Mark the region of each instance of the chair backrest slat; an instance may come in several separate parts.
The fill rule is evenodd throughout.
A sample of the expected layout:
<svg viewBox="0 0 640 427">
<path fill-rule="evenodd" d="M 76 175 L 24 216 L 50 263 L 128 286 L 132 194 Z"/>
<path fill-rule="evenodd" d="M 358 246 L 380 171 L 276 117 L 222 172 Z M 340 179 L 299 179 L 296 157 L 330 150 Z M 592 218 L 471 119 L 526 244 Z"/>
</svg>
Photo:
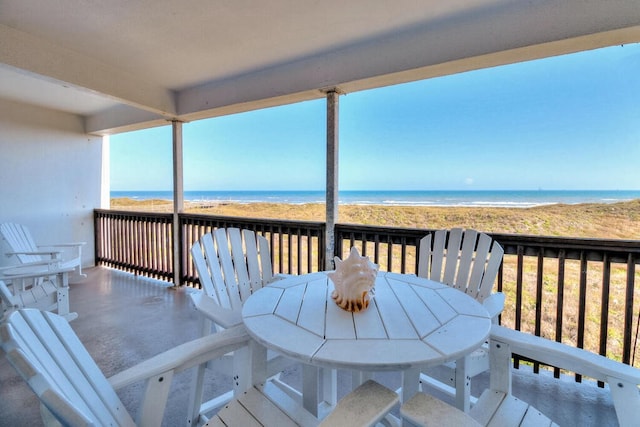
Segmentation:
<svg viewBox="0 0 640 427">
<path fill-rule="evenodd" d="M 265 237 L 260 235 L 256 235 L 257 245 L 259 249 L 259 253 L 261 276 L 259 287 L 260 288 L 272 281 L 274 277 L 273 272 L 271 254 L 268 241 Z"/>
<path fill-rule="evenodd" d="M 435 280 L 430 273 L 431 268 L 432 252 L 432 234 L 428 234 L 422 238 L 419 243 L 419 249 L 418 260 L 419 260 L 417 273 L 419 277 L 431 278 Z"/>
<path fill-rule="evenodd" d="M 210 234 L 206 234 L 200 241 L 196 241 L 192 246 L 190 250 L 193 262 L 198 273 L 199 280 L 203 290 L 207 295 L 215 300 L 219 304 L 221 304 L 211 278 L 212 273 L 210 272 L 209 265 L 209 258 L 205 259 L 204 237 L 208 236 L 210 238 Z M 215 264 L 219 267 L 216 255 Z M 210 245 L 213 245 L 212 241 Z"/>
<path fill-rule="evenodd" d="M 226 290 L 232 309 L 240 309 L 241 303 L 237 280 L 230 247 L 227 235 L 227 230 L 223 228 L 219 228 L 213 232 L 216 246 L 217 252 L 224 277 L 224 282 L 226 286 Z"/>
<path fill-rule="evenodd" d="M 4 281 L 0 281 L 0 301 L 8 307 L 18 307 L 20 302 L 13 294 Z"/>
<path fill-rule="evenodd" d="M 454 283 L 456 288 L 465 292 L 470 284 L 470 276 L 471 268 L 474 262 L 476 246 L 476 238 L 478 234 L 475 230 L 465 230 L 464 235 L 457 265 L 458 271 Z M 456 229 L 460 234 L 462 236 L 463 231 L 460 229 Z"/>
<path fill-rule="evenodd" d="M 210 275 L 212 286 L 212 288 L 206 292 L 216 298 L 222 307 L 231 309 L 232 305 L 226 283 L 224 278 L 220 259 L 218 256 L 218 251 L 214 242 L 214 235 L 210 233 L 203 236 L 201 240 L 203 245 L 207 262 L 208 272 L 206 268 L 203 272 L 199 271 L 199 275 Z"/>
<path fill-rule="evenodd" d="M 498 242 L 493 241 L 490 256 L 486 266 L 485 272 L 480 283 L 477 299 L 482 301 L 489 296 L 492 290 L 501 265 L 504 254 L 504 250 Z"/>
<path fill-rule="evenodd" d="M 434 236 L 432 241 L 433 245 L 431 253 L 431 266 L 430 273 L 429 277 L 434 280 L 441 282 L 443 281 L 443 268 L 445 259 L 446 249 L 446 233 L 440 233 L 436 232 Z"/>
<path fill-rule="evenodd" d="M 242 234 L 238 228 L 228 228 L 227 233 L 231 254 L 239 295 L 240 295 L 238 302 L 241 306 L 241 302 L 247 299 L 251 294 L 251 288 L 247 260 L 245 255 L 251 245 L 249 242 L 246 242 L 247 249 L 243 243 Z M 254 239 L 253 247 L 255 248 L 255 241 Z"/>
<path fill-rule="evenodd" d="M 246 300 L 252 293 L 262 287 L 262 277 L 260 269 L 259 253 L 255 234 L 252 230 L 244 229 L 242 233 L 246 254 L 246 265 L 248 273 L 248 285 L 247 293 L 245 294 L 241 292 L 242 300 Z"/>
</svg>

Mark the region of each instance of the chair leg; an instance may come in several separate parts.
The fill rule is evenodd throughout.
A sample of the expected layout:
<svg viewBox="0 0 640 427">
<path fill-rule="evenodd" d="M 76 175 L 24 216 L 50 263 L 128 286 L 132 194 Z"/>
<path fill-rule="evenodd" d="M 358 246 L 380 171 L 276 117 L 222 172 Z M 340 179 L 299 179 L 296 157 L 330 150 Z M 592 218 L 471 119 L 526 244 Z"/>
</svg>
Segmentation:
<svg viewBox="0 0 640 427">
<path fill-rule="evenodd" d="M 337 403 L 337 370 L 333 369 L 324 368 L 321 370 L 322 382 L 321 380 L 322 390 L 322 397 L 325 402 L 333 408 Z"/>
<path fill-rule="evenodd" d="M 465 412 L 468 412 L 470 408 L 470 385 L 471 379 L 468 373 L 469 369 L 469 361 L 468 357 L 464 357 L 456 361 L 455 376 L 455 387 L 456 391 L 455 402 L 455 407 Z"/>
<path fill-rule="evenodd" d="M 59 287 L 57 291 L 57 313 L 64 317 L 68 316 L 70 311 L 69 306 L 69 302 L 68 287 Z"/>
<path fill-rule="evenodd" d="M 194 368 L 192 382 L 189 397 L 187 423 L 188 426 L 198 426 L 201 410 L 201 406 L 203 399 L 204 376 L 206 369 L 206 362 Z"/>
</svg>

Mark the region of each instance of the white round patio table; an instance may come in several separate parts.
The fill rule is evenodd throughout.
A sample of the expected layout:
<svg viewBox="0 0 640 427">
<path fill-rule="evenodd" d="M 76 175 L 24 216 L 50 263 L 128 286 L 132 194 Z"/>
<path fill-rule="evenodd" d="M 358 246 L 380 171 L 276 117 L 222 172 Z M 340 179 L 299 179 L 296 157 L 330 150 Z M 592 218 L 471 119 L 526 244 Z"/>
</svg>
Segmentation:
<svg viewBox="0 0 640 427">
<path fill-rule="evenodd" d="M 261 344 L 313 367 L 346 369 L 361 371 L 403 371 L 403 402 L 417 392 L 420 369 L 459 359 L 482 345 L 489 336 L 491 321 L 487 310 L 476 300 L 447 285 L 413 275 L 381 272 L 376 276 L 375 293 L 368 308 L 358 313 L 347 312 L 336 305 L 331 296 L 334 286 L 325 272 L 286 277 L 257 291 L 245 301 L 242 311 L 243 320 L 250 335 Z M 304 405 L 313 413 L 317 413 L 317 408 Z"/>
</svg>

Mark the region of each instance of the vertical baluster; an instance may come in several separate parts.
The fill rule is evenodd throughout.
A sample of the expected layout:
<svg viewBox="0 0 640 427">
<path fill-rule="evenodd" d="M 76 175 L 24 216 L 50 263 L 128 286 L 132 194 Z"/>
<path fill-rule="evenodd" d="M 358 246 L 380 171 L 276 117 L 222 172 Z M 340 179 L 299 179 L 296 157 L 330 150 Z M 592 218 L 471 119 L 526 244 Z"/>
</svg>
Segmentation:
<svg viewBox="0 0 640 427">
<path fill-rule="evenodd" d="M 303 273 L 302 268 L 302 262 L 303 258 L 302 253 L 302 237 L 300 228 L 296 228 L 297 253 L 297 260 L 296 258 L 297 264 L 297 269 L 296 273 L 298 274 L 302 274 Z"/>
<path fill-rule="evenodd" d="M 556 309 L 556 332 L 555 340 L 558 342 L 562 342 L 563 326 L 564 290 L 565 268 L 565 249 L 560 249 L 558 256 L 558 277 Z M 554 377 L 559 379 L 560 373 L 560 369 L 554 367 Z"/>
<path fill-rule="evenodd" d="M 537 281 L 535 301 L 536 301 L 535 316 L 534 334 L 541 337 L 542 310 L 543 300 L 542 302 L 543 290 L 544 260 L 544 248 L 540 248 L 538 253 L 537 260 Z M 534 363 L 534 373 L 539 373 L 539 363 Z"/>
<path fill-rule="evenodd" d="M 279 274 L 284 272 L 283 268 L 284 266 L 283 261 L 284 263 L 283 235 L 283 231 L 281 226 L 278 226 L 278 238 L 279 246 L 278 250 L 279 256 L 278 265 L 279 271 L 278 269 Z"/>
<path fill-rule="evenodd" d="M 516 292 L 515 315 L 515 330 L 521 330 L 522 304 L 523 280 L 523 267 L 524 247 L 521 245 L 517 245 L 517 261 L 516 284 Z M 514 367 L 517 368 L 519 367 L 519 359 L 514 356 Z"/>
<path fill-rule="evenodd" d="M 633 254 L 629 253 L 627 257 L 626 270 L 627 268 L 626 283 L 625 308 L 624 321 L 624 331 L 623 346 L 622 363 L 631 364 L 631 344 L 633 328 L 633 317 L 635 274 L 635 262 Z"/>
<path fill-rule="evenodd" d="M 602 294 L 600 324 L 600 339 L 599 354 L 606 356 L 607 350 L 608 327 L 608 323 L 610 279 L 610 260 L 608 255 L 606 252 L 603 256 L 603 267 Z M 598 380 L 598 386 L 603 388 L 604 383 Z"/>
<path fill-rule="evenodd" d="M 401 273 L 406 273 L 406 246 L 407 244 L 406 237 L 403 236 L 401 239 Z"/>
<path fill-rule="evenodd" d="M 577 343 L 577 348 L 584 348 L 586 313 L 586 304 L 587 282 L 588 263 L 587 262 L 586 252 L 583 249 L 580 253 L 580 268 L 579 291 L 579 301 L 578 320 Z M 577 382 L 581 382 L 582 376 L 578 373 L 575 378 Z"/>
<path fill-rule="evenodd" d="M 310 229 L 307 229 L 307 242 L 306 246 L 307 250 L 307 273 L 312 273 L 310 272 L 314 271 L 313 264 L 313 250 L 314 246 L 313 243 L 314 239 Z"/>
<path fill-rule="evenodd" d="M 179 283 L 179 279 L 181 271 L 174 271 L 174 260 L 182 255 L 179 253 L 175 253 L 173 242 L 174 233 L 177 234 L 178 241 L 181 241 L 181 231 L 178 227 L 177 231 L 173 229 L 173 221 L 169 222 L 165 222 L 163 228 L 167 237 L 165 241 L 166 257 L 166 262 L 164 271 L 167 276 L 165 277 L 174 277 L 174 282 L 175 283 Z"/>
<path fill-rule="evenodd" d="M 379 265 L 380 261 L 380 236 L 377 232 L 374 236 L 374 258 L 373 262 Z"/>
</svg>

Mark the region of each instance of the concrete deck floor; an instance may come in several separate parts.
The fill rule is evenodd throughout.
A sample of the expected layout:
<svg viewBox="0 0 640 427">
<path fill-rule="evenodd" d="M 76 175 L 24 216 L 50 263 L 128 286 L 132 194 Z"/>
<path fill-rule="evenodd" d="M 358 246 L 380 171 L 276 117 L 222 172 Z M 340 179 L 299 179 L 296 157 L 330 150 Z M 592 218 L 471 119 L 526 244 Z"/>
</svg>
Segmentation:
<svg viewBox="0 0 640 427">
<path fill-rule="evenodd" d="M 88 278 L 72 278 L 70 297 L 71 309 L 80 315 L 71 324 L 83 343 L 107 377 L 165 350 L 197 337 L 197 314 L 190 305 L 189 292 L 197 292 L 189 288 L 174 289 L 168 283 L 139 277 L 126 273 L 101 267 L 87 269 Z M 561 426 L 616 426 L 617 422 L 609 394 L 607 389 L 600 389 L 589 383 L 578 384 L 566 379 L 555 379 L 545 375 L 532 375 L 523 370 L 514 371 L 513 393 L 517 396 L 535 406 Z M 38 400 L 9 364 L 3 356 L 0 360 L 0 426 L 42 426 Z M 163 426 L 184 426 L 191 372 L 186 372 L 174 378 Z M 142 389 L 141 383 L 121 390 L 118 394 L 130 412 L 135 415 Z M 208 379 L 209 392 L 230 387 L 231 379 L 224 372 L 213 372 Z M 346 372 L 339 372 L 338 390 L 341 397 L 350 388 L 350 375 Z M 294 367 L 284 375 L 287 382 L 300 387 L 300 367 Z M 374 378 L 391 387 L 396 387 L 400 380 L 396 374 L 387 373 Z M 487 384 L 487 374 L 483 374 L 472 381 L 472 392 L 477 395 Z"/>
</svg>

